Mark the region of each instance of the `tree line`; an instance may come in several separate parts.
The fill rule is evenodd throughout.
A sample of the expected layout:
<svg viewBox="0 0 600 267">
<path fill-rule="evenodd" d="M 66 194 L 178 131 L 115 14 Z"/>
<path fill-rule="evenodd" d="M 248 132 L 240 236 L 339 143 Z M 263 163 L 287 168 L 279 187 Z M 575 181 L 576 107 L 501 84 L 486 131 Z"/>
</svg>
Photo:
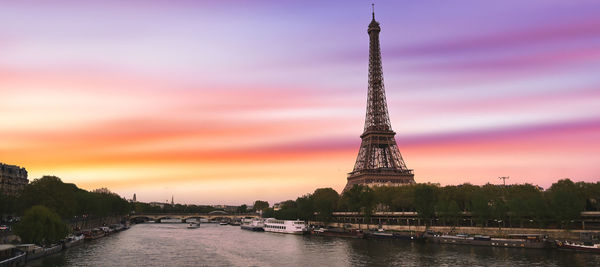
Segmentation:
<svg viewBox="0 0 600 267">
<path fill-rule="evenodd" d="M 180 213 L 184 214 L 203 213 L 207 213 L 218 209 L 211 206 L 203 205 L 199 205 L 175 204 L 171 205 L 166 203 L 161 206 L 140 202 L 134 202 L 133 205 L 134 212 L 140 214 L 155 213 Z"/>
<path fill-rule="evenodd" d="M 69 230 L 66 223 L 92 219 L 127 215 L 132 208 L 129 202 L 105 188 L 98 189 L 90 192 L 79 188 L 74 184 L 62 182 L 60 178 L 53 176 L 45 176 L 30 182 L 18 196 L 3 196 L 0 200 L 0 214 L 13 214 L 21 217 L 21 221 L 14 226 L 14 231 L 26 242 L 42 244 L 49 244 L 65 237 Z"/>
<path fill-rule="evenodd" d="M 593 183 L 579 182 L 575 183 L 568 179 L 562 179 L 546 190 L 530 184 L 506 185 L 508 186 L 487 184 L 482 186 L 468 184 L 444 186 L 433 184 L 416 184 L 394 187 L 370 187 L 357 185 L 340 195 L 332 188 L 321 188 L 296 199 L 282 202 L 278 211 L 270 208 L 263 209 L 263 217 L 273 217 L 281 219 L 293 219 L 312 220 L 328 222 L 334 219 L 332 212 L 337 211 L 346 211 L 359 212 L 368 221 L 375 211 L 416 212 L 424 224 L 448 225 L 459 226 L 463 217 L 469 215 L 474 224 L 482 226 L 522 227 L 527 226 L 561 228 L 568 228 L 574 220 L 579 219 L 581 211 L 600 211 L 600 182 Z"/>
</svg>

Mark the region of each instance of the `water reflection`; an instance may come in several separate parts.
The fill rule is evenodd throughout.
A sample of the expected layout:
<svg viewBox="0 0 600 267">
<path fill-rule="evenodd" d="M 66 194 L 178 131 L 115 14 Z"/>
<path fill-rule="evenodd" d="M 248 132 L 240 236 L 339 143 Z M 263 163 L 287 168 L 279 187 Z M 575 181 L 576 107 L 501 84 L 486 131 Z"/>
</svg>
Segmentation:
<svg viewBox="0 0 600 267">
<path fill-rule="evenodd" d="M 128 230 L 72 248 L 58 255 L 34 262 L 33 266 L 312 266 L 469 266 L 552 266 L 593 265 L 600 262 L 600 255 L 553 250 L 519 249 L 480 247 L 418 243 L 402 240 L 361 240 L 313 236 L 299 236 L 283 234 L 243 231 L 239 227 L 204 224 L 198 229 L 186 229 L 186 224 L 140 224 Z"/>
</svg>

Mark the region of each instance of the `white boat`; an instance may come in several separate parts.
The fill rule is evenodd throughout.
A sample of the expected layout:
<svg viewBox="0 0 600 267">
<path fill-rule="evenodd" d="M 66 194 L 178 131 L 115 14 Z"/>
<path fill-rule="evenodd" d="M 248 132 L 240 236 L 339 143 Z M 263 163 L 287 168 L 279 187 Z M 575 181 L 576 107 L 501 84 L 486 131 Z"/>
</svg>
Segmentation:
<svg viewBox="0 0 600 267">
<path fill-rule="evenodd" d="M 564 242 L 556 241 L 558 247 L 561 248 L 575 250 L 580 251 L 593 252 L 600 253 L 600 244 L 579 244 L 572 242 L 566 241 Z"/>
<path fill-rule="evenodd" d="M 78 235 L 70 235 L 66 237 L 63 243 L 63 247 L 66 248 L 68 248 L 77 245 L 82 244 L 84 240 L 84 235 L 82 234 Z"/>
<path fill-rule="evenodd" d="M 190 222 L 187 227 L 189 229 L 195 229 L 200 227 L 200 222 Z"/>
<path fill-rule="evenodd" d="M 269 232 L 285 233 L 294 234 L 304 234 L 308 232 L 307 227 L 304 221 L 296 220 L 280 220 L 273 218 L 267 218 L 264 223 L 264 231 Z"/>
</svg>

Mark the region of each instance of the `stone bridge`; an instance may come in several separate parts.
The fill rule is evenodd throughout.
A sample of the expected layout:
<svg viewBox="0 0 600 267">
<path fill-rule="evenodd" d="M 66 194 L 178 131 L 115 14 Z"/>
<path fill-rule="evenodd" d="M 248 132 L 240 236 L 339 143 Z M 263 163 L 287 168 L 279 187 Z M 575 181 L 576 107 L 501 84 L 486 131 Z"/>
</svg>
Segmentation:
<svg viewBox="0 0 600 267">
<path fill-rule="evenodd" d="M 130 221 L 144 221 L 153 220 L 159 222 L 164 219 L 178 219 L 185 223 L 189 219 L 204 219 L 215 222 L 216 221 L 232 221 L 239 220 L 243 218 L 260 218 L 260 215 L 255 213 L 241 214 L 230 214 L 223 212 L 212 212 L 210 213 L 190 213 L 186 214 L 182 213 L 143 213 L 130 215 L 129 218 Z"/>
</svg>

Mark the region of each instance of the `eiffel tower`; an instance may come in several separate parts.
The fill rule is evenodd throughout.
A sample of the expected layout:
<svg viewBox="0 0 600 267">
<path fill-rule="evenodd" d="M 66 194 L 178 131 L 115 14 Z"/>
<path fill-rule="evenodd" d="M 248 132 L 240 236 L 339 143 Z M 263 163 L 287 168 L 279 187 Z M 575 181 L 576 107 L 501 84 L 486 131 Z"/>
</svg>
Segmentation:
<svg viewBox="0 0 600 267">
<path fill-rule="evenodd" d="M 368 33 L 370 38 L 369 57 L 368 95 L 366 116 L 363 134 L 360 136 L 362 140 L 360 148 L 353 171 L 348 174 L 347 181 L 344 191 L 348 190 L 356 184 L 372 186 L 397 186 L 407 184 L 415 183 L 414 178 L 413 170 L 407 168 L 398 148 L 394 137 L 396 133 L 392 129 L 388 113 L 383 80 L 383 74 L 379 38 L 379 34 L 381 30 L 379 23 L 375 19 L 374 10 L 373 17 L 368 27 Z"/>
</svg>

